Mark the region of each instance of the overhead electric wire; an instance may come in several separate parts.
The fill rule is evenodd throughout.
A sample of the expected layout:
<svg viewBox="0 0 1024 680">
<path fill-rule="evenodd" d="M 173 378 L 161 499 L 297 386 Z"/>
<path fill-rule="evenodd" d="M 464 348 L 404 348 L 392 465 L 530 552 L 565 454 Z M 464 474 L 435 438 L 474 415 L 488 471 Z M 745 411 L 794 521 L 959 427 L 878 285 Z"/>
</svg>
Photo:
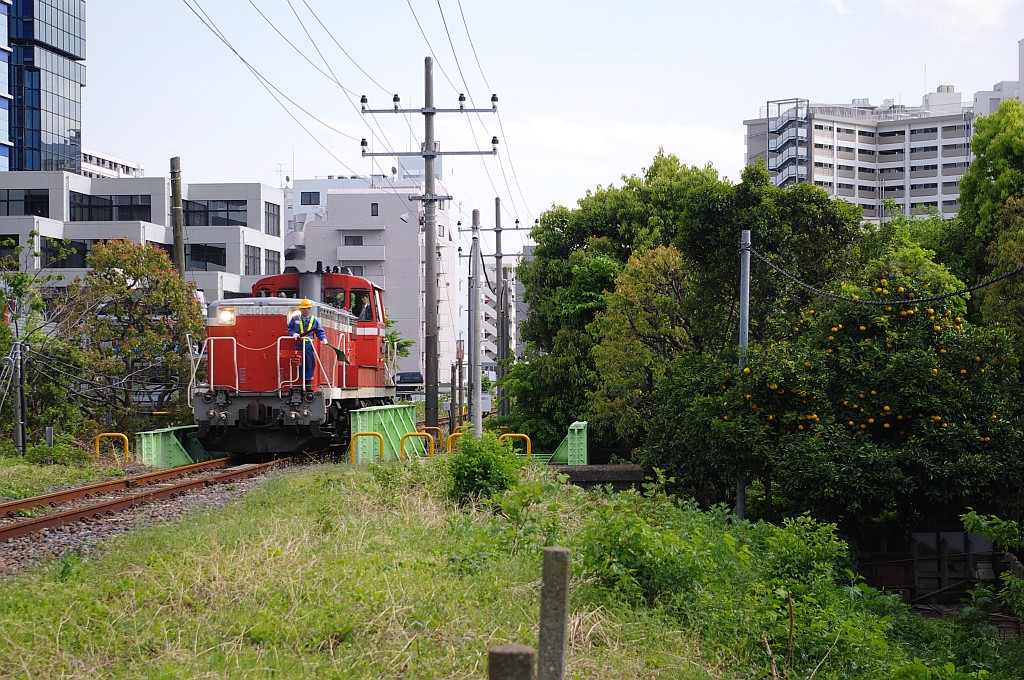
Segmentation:
<svg viewBox="0 0 1024 680">
<path fill-rule="evenodd" d="M 319 73 L 339 87 L 347 100 L 360 117 L 369 130 L 371 137 L 381 142 L 389 153 L 394 153 L 392 146 L 377 121 L 382 136 L 377 134 L 361 114 L 360 110 L 350 96 L 356 93 L 344 86 L 331 68 L 328 61 L 316 45 L 316 41 L 310 33 L 290 0 L 288 0 L 288 5 L 307 38 L 311 42 L 330 73 L 329 74 L 318 67 L 283 33 L 278 29 L 253 1 L 249 0 L 250 4 L 281 38 L 294 50 L 316 69 Z M 353 174 L 359 174 L 343 163 L 341 164 Z M 394 187 L 388 187 L 397 196 L 402 197 Z M 397 164 L 406 170 L 400 159 Z M 351 140 L 357 138 L 349 136 Z M 337 156 L 331 155 L 337 160 Z"/>
<path fill-rule="evenodd" d="M 202 8 L 197 0 L 193 0 L 206 19 L 201 16 L 197 10 L 190 5 L 188 0 L 181 0 L 197 17 L 215 35 L 242 61 L 279 105 L 311 138 L 333 158 L 353 174 L 358 174 L 339 158 L 312 133 L 277 97 L 271 90 L 268 80 L 239 53 L 224 36 Z M 352 140 L 357 138 L 337 131 Z M 292 100 L 288 98 L 296 107 L 306 111 Z M 322 124 L 327 125 L 307 112 L 306 113 Z"/>
<path fill-rule="evenodd" d="M 441 0 L 437 0 L 438 7 L 441 18 L 458 71 L 470 102 L 471 108 L 476 108 L 470 89 L 463 72 L 455 48 L 440 1 Z M 489 181 L 496 194 L 500 193 L 491 177 L 485 158 L 481 157 L 480 159 Z M 478 150 L 480 150 L 480 144 L 476 136 L 476 132 L 473 126 L 471 118 L 467 118 L 471 133 Z M 505 178 L 505 184 L 514 208 L 514 200 L 511 195 L 511 189 L 508 184 L 507 175 Z M 504 167 L 499 156 L 499 166 L 502 170 L 503 177 L 505 175 Z M 478 112 L 476 115 L 480 122 L 486 127 L 481 116 Z M 513 213 L 509 211 L 505 208 L 510 217 L 514 217 Z"/>
<path fill-rule="evenodd" d="M 507 149 L 505 154 L 508 158 L 510 167 L 521 199 L 522 199 L 527 217 L 532 219 L 533 215 L 529 208 L 529 203 L 525 197 L 519 182 L 515 167 L 507 141 L 508 138 L 504 130 L 500 109 L 497 113 L 498 121 L 502 136 L 503 145 Z M 461 0 L 457 0 L 460 13 L 470 46 L 474 56 L 477 66 L 485 85 L 489 91 L 494 92 L 491 87 L 482 68 L 468 24 L 461 4 Z"/>
<path fill-rule="evenodd" d="M 458 89 L 447 73 L 444 69 L 434 50 L 430 41 L 412 5 L 411 0 L 407 0 L 407 4 L 433 58 L 439 69 L 454 91 L 458 92 Z"/>
<path fill-rule="evenodd" d="M 294 6 L 291 0 L 287 0 L 288 5 L 303 31 L 330 73 L 331 78 L 342 90 L 351 105 L 363 119 L 366 124 L 365 118 L 362 114 L 361 110 L 356 109 L 355 103 L 349 96 L 350 93 L 354 95 L 354 92 L 343 86 L 326 58 L 317 45 L 317 42 L 309 32 Z M 381 134 L 380 141 L 385 144 L 385 148 L 390 152 L 394 152 L 391 144 L 383 130 L 378 120 L 374 118 L 375 123 L 376 123 Z M 367 124 L 372 136 L 376 136 L 372 128 Z M 370 163 L 377 163 L 374 159 Z M 399 165 L 403 164 L 398 160 Z"/>
<path fill-rule="evenodd" d="M 391 90 L 386 89 L 363 68 L 348 52 L 335 37 L 330 29 L 321 19 L 317 13 L 309 4 L 307 0 L 303 0 L 303 3 L 312 16 L 316 20 L 327 35 L 349 61 L 379 89 L 386 94 L 392 94 Z M 404 114 L 403 118 L 413 137 L 416 135 L 408 116 Z"/>
</svg>

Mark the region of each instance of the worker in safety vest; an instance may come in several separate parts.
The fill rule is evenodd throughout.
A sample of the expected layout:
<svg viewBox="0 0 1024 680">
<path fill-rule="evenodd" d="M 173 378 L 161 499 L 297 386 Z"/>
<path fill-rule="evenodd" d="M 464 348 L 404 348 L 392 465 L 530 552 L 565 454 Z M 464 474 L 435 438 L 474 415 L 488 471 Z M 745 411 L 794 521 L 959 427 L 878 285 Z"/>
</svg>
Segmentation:
<svg viewBox="0 0 1024 680">
<path fill-rule="evenodd" d="M 304 382 L 307 387 L 313 382 L 316 368 L 316 350 L 314 344 L 314 337 L 322 342 L 326 342 L 326 334 L 318 319 L 312 315 L 312 302 L 308 299 L 303 299 L 299 304 L 300 315 L 290 318 L 287 329 L 289 334 L 299 341 L 295 348 L 304 350 Z"/>
</svg>

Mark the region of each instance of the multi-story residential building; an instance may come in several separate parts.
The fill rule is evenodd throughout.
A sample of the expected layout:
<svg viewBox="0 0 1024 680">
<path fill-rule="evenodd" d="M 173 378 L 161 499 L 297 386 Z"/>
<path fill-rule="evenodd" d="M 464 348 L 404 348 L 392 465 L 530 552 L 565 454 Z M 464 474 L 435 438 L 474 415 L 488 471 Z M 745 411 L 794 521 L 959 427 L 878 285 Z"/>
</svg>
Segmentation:
<svg viewBox="0 0 1024 680">
<path fill-rule="evenodd" d="M 86 257 L 97 241 L 120 239 L 155 245 L 174 252 L 169 180 L 165 178 L 91 178 L 67 172 L 12 172 L 0 173 L 0 240 L 8 245 L 0 248 L 0 256 L 10 257 L 19 245 L 21 265 L 28 272 L 40 271 L 60 278 L 54 285 L 69 285 L 87 272 Z M 284 242 L 281 233 L 283 190 L 259 184 L 194 184 L 182 186 L 187 279 L 196 283 L 206 300 L 250 294 L 252 284 L 261 276 L 281 272 Z M 59 258 L 52 242 L 65 240 L 75 253 Z"/>
<path fill-rule="evenodd" d="M 108 177 L 112 178 L 127 177 L 145 177 L 145 170 L 142 164 L 122 159 L 83 147 L 81 163 L 81 174 L 87 177 Z"/>
<path fill-rule="evenodd" d="M 902 214 L 913 215 L 933 210 L 951 218 L 959 209 L 959 182 L 972 160 L 970 145 L 974 117 L 970 107 L 962 105 L 960 95 L 951 86 L 940 86 L 937 92 L 926 95 L 920 107 L 906 107 L 887 100 L 880 106 L 872 106 L 865 100 L 855 100 L 849 105 L 816 104 L 802 98 L 767 102 L 760 118 L 747 120 L 747 164 L 763 158 L 775 184 L 782 187 L 796 182 L 811 182 L 837 197 L 862 206 L 865 219 L 877 221 L 886 218 L 884 200 L 891 199 Z"/>
<path fill-rule="evenodd" d="M 424 182 L 417 176 L 396 177 L 375 175 L 371 177 L 340 176 L 296 181 L 287 193 L 286 208 L 285 265 L 314 270 L 318 261 L 325 267 L 347 267 L 354 273 L 367 277 L 385 288 L 385 301 L 389 319 L 395 321 L 394 329 L 404 338 L 415 341 L 411 356 L 400 361 L 399 371 L 423 371 L 425 366 L 425 294 L 424 239 L 421 203 L 411 197 L 425 194 Z M 443 376 L 456 357 L 456 339 L 465 325 L 461 317 L 462 301 L 465 297 L 464 283 L 459 276 L 459 238 L 451 223 L 448 201 L 439 201 L 436 213 L 437 300 L 439 371 Z M 438 182 L 436 189 L 437 195 L 445 195 L 446 189 Z"/>
<path fill-rule="evenodd" d="M 944 85 L 923 97 L 921 106 L 905 106 L 886 99 L 881 106 L 873 106 L 865 99 L 853 99 L 850 104 L 819 104 L 800 98 L 768 101 L 757 118 L 746 120 L 746 164 L 763 159 L 777 187 L 805 181 L 826 189 L 831 195 L 862 206 L 865 220 L 883 222 L 886 216 L 885 200 L 891 199 L 900 213 L 908 216 L 933 211 L 950 218 L 959 210 L 959 182 L 973 159 L 970 146 L 975 116 L 990 115 L 1007 99 L 1019 99 L 1024 81 L 1024 40 L 1019 41 L 1018 81 L 1000 81 L 990 90 L 975 93 L 973 101 L 965 104 L 952 86 Z"/>
<path fill-rule="evenodd" d="M 9 91 L 12 97 L 10 105 L 10 170 L 62 170 L 77 173 L 81 171 L 81 113 L 82 88 L 85 84 L 85 0 L 20 0 L 9 7 L 10 75 Z"/>
</svg>

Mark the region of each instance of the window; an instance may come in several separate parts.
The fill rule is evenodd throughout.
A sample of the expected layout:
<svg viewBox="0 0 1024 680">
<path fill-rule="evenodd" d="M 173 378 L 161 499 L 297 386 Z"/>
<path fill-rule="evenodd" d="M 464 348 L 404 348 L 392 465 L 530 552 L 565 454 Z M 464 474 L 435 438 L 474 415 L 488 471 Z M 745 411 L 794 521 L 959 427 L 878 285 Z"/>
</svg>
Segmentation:
<svg viewBox="0 0 1024 680">
<path fill-rule="evenodd" d="M 320 192 L 300 192 L 300 205 L 320 205 Z"/>
<path fill-rule="evenodd" d="M 281 223 L 280 216 L 281 209 L 279 205 L 268 202 L 264 202 L 265 212 L 264 218 L 265 226 L 265 233 L 272 236 L 279 236 Z"/>
<path fill-rule="evenodd" d="M 933 134 L 937 133 L 937 128 L 933 127 L 928 128 L 916 129 L 911 130 L 911 136 L 922 135 Z"/>
<path fill-rule="evenodd" d="M 191 270 L 204 271 L 226 271 L 226 244 L 222 243 L 208 244 L 185 244 L 186 254 L 186 268 Z"/>
<path fill-rule="evenodd" d="M 858 136 L 861 137 L 869 138 L 873 138 L 876 136 L 874 131 L 868 131 L 862 130 L 858 132 Z"/>
<path fill-rule="evenodd" d="M 87 266 L 86 259 L 95 240 L 63 240 L 44 237 L 42 245 L 42 266 L 49 268 L 83 268 Z"/>
<path fill-rule="evenodd" d="M 72 191 L 69 194 L 69 209 L 70 221 L 152 221 L 150 195 L 90 195 Z"/>
<path fill-rule="evenodd" d="M 280 252 L 268 249 L 264 251 L 264 274 L 268 276 L 279 274 L 281 273 Z"/>
<path fill-rule="evenodd" d="M 16 271 L 20 269 L 19 252 L 20 236 L 17 234 L 0 234 L 0 270 L 5 271 Z"/>
<path fill-rule="evenodd" d="M 245 275 L 260 275 L 260 248 L 257 246 L 253 246 L 245 245 L 244 272 Z"/>
<path fill-rule="evenodd" d="M 363 276 L 364 272 L 364 269 L 362 265 L 344 265 L 349 269 L 352 275 L 359 276 Z"/>
<path fill-rule="evenodd" d="M 345 235 L 344 238 L 344 246 L 363 246 L 363 235 Z"/>
<path fill-rule="evenodd" d="M 0 216 L 24 216 L 29 215 L 43 217 L 49 217 L 49 192 L 45 189 L 6 189 L 0 191 Z"/>
<path fill-rule="evenodd" d="M 247 211 L 247 202 L 243 200 L 184 200 L 183 204 L 184 220 L 186 226 L 248 226 Z"/>
<path fill-rule="evenodd" d="M 375 217 L 380 215 L 379 214 L 379 204 L 376 202 L 372 202 L 370 207 L 371 209 L 371 216 Z"/>
</svg>

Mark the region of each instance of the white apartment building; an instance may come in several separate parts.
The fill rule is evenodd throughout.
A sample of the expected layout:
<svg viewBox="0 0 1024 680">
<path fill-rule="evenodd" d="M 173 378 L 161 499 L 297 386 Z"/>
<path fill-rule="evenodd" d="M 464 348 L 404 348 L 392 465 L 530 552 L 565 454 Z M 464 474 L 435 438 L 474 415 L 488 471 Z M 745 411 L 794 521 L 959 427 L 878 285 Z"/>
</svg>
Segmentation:
<svg viewBox="0 0 1024 680">
<path fill-rule="evenodd" d="M 93 178 L 61 171 L 14 171 L 0 173 L 0 241 L 14 243 L 0 248 L 0 256 L 9 257 L 19 245 L 22 269 L 56 276 L 55 286 L 67 285 L 85 275 L 87 254 L 98 241 L 123 239 L 155 245 L 174 252 L 169 179 L 160 177 Z M 282 190 L 259 184 L 190 184 L 182 187 L 185 228 L 186 276 L 208 300 L 250 295 L 252 286 L 261 276 L 281 272 L 284 240 L 281 234 Z M 70 256 L 59 258 L 49 240 L 61 240 L 76 251 Z"/>
<path fill-rule="evenodd" d="M 878 221 L 885 219 L 883 200 L 892 198 L 898 211 L 908 216 L 934 210 L 950 218 L 959 210 L 959 181 L 971 163 L 970 141 L 974 117 L 970 108 L 961 104 L 960 95 L 950 86 L 939 86 L 938 91 L 925 96 L 921 107 L 906 107 L 887 100 L 880 106 L 872 106 L 865 100 L 855 100 L 849 105 L 817 104 L 801 98 L 768 102 L 760 118 L 744 121 L 747 128 L 747 164 L 763 158 L 777 187 L 799 182 L 812 182 L 833 196 L 861 206 L 865 220 Z"/>
<path fill-rule="evenodd" d="M 106 177 L 110 178 L 131 177 L 145 177 L 145 170 L 142 164 L 129 161 L 83 147 L 81 154 L 81 174 L 87 177 Z"/>
<path fill-rule="evenodd" d="M 355 274 L 362 275 L 383 287 L 387 314 L 402 337 L 415 341 L 410 357 L 400 360 L 399 371 L 423 371 L 425 366 L 425 296 L 424 235 L 421 202 L 411 198 L 425 194 L 424 182 L 420 176 L 391 176 L 375 175 L 371 177 L 339 176 L 295 181 L 287 192 L 286 205 L 285 265 L 297 267 L 301 271 L 315 269 L 318 261 L 325 267 L 347 267 Z M 439 374 L 446 377 L 449 366 L 456 361 L 456 339 L 464 335 L 466 295 L 465 282 L 459 275 L 459 234 L 450 217 L 450 201 L 438 201 L 436 214 L 437 299 Z M 435 193 L 445 196 L 447 189 L 438 181 Z"/>
<path fill-rule="evenodd" d="M 866 221 L 885 221 L 884 199 L 892 199 L 900 213 L 909 216 L 934 210 L 946 217 L 954 217 L 959 208 L 959 182 L 973 159 L 970 147 L 975 117 L 993 113 L 1005 99 L 1020 99 L 1020 83 L 1024 81 L 1024 39 L 1018 42 L 1020 80 L 998 82 L 991 91 L 976 92 L 973 102 L 965 103 L 952 86 L 944 85 L 923 96 L 921 106 L 905 106 L 886 99 L 880 106 L 873 106 L 865 99 L 853 99 L 850 104 L 822 104 L 799 98 L 767 101 L 758 118 L 746 120 L 746 164 L 763 158 L 777 187 L 805 181 L 823 188 L 831 195 L 861 206 Z"/>
</svg>

